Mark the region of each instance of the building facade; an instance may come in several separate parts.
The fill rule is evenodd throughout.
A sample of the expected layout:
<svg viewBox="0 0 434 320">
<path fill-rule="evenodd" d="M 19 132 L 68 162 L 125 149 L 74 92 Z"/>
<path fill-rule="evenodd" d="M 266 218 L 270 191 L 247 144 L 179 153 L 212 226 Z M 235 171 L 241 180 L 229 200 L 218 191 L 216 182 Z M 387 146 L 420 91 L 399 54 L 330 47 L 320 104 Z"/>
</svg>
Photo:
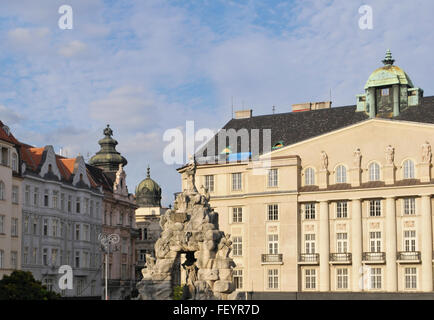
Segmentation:
<svg viewBox="0 0 434 320">
<path fill-rule="evenodd" d="M 22 181 L 20 163 L 20 152 L 19 143 L 10 131 L 9 127 L 0 121 L 0 280 L 5 275 L 9 275 L 13 270 L 21 268 L 21 227 L 22 211 L 20 198 Z"/>
<path fill-rule="evenodd" d="M 103 195 L 101 190 L 95 182 L 86 167 L 83 157 L 67 158 L 56 154 L 52 146 L 37 148 L 21 143 L 21 148 L 23 164 L 22 169 L 23 181 L 21 194 L 23 199 L 22 239 L 22 269 L 31 272 L 35 278 L 45 284 L 49 290 L 55 291 L 66 297 L 93 297 L 100 296 L 101 290 L 101 254 L 99 241 L 97 235 L 101 232 L 102 222 Z M 63 273 L 58 273 L 61 265 L 69 265 L 72 269 L 72 287 L 66 286 L 59 287 L 59 280 Z"/>
<path fill-rule="evenodd" d="M 288 292 L 301 291 L 324 292 L 433 292 L 433 204 L 434 185 L 431 147 L 434 142 L 434 97 L 423 97 L 423 90 L 414 87 L 408 75 L 397 66 L 388 51 L 383 66 L 372 73 L 365 87 L 365 95 L 357 95 L 357 105 L 333 108 L 326 104 L 324 108 L 298 108 L 292 112 L 252 117 L 252 111 L 239 113 L 223 129 L 248 129 L 252 144 L 247 143 L 251 157 L 246 161 L 240 161 L 238 156 L 247 150 L 240 150 L 240 135 L 223 147 L 235 153 L 226 155 L 226 161 L 211 163 L 210 159 L 222 158 L 217 142 L 198 155 L 196 186 L 204 185 L 211 194 L 210 204 L 219 215 L 220 229 L 232 235 L 233 248 L 232 255 L 235 262 L 234 282 L 239 290 L 259 292 Z M 266 143 L 261 142 L 259 156 L 253 157 L 253 138 L 250 129 L 271 129 L 270 149 L 265 149 Z M 184 190 L 187 184 L 184 167 L 179 169 Z"/>
</svg>

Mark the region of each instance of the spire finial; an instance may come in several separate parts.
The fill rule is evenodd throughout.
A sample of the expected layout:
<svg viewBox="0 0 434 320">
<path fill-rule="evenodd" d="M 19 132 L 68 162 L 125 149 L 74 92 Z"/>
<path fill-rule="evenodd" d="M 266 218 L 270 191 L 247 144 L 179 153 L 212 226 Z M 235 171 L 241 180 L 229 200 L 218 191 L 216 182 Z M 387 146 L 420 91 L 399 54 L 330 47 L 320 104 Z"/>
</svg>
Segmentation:
<svg viewBox="0 0 434 320">
<path fill-rule="evenodd" d="M 148 163 L 147 172 L 147 178 L 150 178 L 150 168 Z"/>
<path fill-rule="evenodd" d="M 103 130 L 104 135 L 108 136 L 112 136 L 113 134 L 113 132 L 108 123 L 107 126 L 104 130 L 104 132 Z"/>
<path fill-rule="evenodd" d="M 393 64 L 395 60 L 393 59 L 392 58 L 392 54 L 389 48 L 386 53 L 385 59 L 383 60 L 382 61 L 384 65 L 393 65 Z"/>
</svg>

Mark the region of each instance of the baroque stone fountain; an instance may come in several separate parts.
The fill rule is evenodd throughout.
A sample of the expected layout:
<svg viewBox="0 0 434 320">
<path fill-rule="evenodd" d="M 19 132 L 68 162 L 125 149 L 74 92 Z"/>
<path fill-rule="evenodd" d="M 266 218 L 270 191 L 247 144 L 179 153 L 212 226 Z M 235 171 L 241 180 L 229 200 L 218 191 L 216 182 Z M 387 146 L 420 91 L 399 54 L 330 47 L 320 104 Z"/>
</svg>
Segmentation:
<svg viewBox="0 0 434 320">
<path fill-rule="evenodd" d="M 239 295 L 235 290 L 232 280 L 234 261 L 229 257 L 232 247 L 230 235 L 218 230 L 218 215 L 209 205 L 210 196 L 207 189 L 202 186 L 199 193 L 195 185 L 196 161 L 194 157 L 189 163 L 186 170 L 187 178 L 187 189 L 178 195 L 174 203 L 174 207 L 161 216 L 160 221 L 162 232 L 155 244 L 155 258 L 147 253 L 146 260 L 146 267 L 142 269 L 143 279 L 136 285 L 139 292 L 138 299 L 143 300 L 160 299 L 158 300 L 172 299 L 176 275 L 180 270 L 180 255 L 185 254 L 185 261 L 181 266 L 185 271 L 184 298 L 195 300 L 213 299 L 228 300 L 238 299 Z"/>
</svg>

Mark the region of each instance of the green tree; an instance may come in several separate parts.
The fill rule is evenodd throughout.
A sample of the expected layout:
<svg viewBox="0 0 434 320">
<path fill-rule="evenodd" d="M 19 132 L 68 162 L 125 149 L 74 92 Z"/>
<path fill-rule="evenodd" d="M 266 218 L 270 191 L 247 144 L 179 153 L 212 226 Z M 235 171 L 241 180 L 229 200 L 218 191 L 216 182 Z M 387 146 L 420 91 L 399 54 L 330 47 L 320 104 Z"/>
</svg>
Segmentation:
<svg viewBox="0 0 434 320">
<path fill-rule="evenodd" d="M 60 295 L 54 292 L 50 291 L 39 281 L 35 280 L 31 272 L 27 272 L 18 270 L 12 272 L 10 276 L 6 275 L 0 281 L 0 300 L 49 300 L 60 299 Z"/>
</svg>

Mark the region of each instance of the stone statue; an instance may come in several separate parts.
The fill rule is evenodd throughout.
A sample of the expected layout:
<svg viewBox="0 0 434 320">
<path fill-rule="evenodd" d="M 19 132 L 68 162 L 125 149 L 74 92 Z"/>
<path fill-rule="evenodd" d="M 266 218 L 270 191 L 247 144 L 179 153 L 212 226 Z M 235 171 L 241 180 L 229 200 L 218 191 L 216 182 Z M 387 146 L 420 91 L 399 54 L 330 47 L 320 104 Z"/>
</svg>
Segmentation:
<svg viewBox="0 0 434 320">
<path fill-rule="evenodd" d="M 117 172 L 116 173 L 116 179 L 113 187 L 114 193 L 121 194 L 127 196 L 128 196 L 128 191 L 126 183 L 126 174 L 124 170 L 123 169 L 123 163 L 119 164 L 119 168 Z"/>
<path fill-rule="evenodd" d="M 187 189 L 189 193 L 196 192 L 197 194 L 197 190 L 195 184 L 195 176 L 197 163 L 195 157 L 196 156 L 191 156 L 186 170 L 187 178 Z"/>
<path fill-rule="evenodd" d="M 423 144 L 422 145 L 422 163 L 431 163 L 432 154 L 432 150 L 429 142 L 427 141 Z"/>
<path fill-rule="evenodd" d="M 360 168 L 361 164 L 361 152 L 359 148 L 358 148 L 354 151 L 353 155 L 354 157 L 353 162 L 354 160 L 354 167 Z"/>
<path fill-rule="evenodd" d="M 327 170 L 328 166 L 328 157 L 325 151 L 321 151 L 320 157 L 321 163 L 321 169 L 323 170 Z"/>
<path fill-rule="evenodd" d="M 394 148 L 390 145 L 388 145 L 385 150 L 386 156 L 386 160 L 387 164 L 392 165 L 393 165 L 394 159 Z"/>
</svg>

